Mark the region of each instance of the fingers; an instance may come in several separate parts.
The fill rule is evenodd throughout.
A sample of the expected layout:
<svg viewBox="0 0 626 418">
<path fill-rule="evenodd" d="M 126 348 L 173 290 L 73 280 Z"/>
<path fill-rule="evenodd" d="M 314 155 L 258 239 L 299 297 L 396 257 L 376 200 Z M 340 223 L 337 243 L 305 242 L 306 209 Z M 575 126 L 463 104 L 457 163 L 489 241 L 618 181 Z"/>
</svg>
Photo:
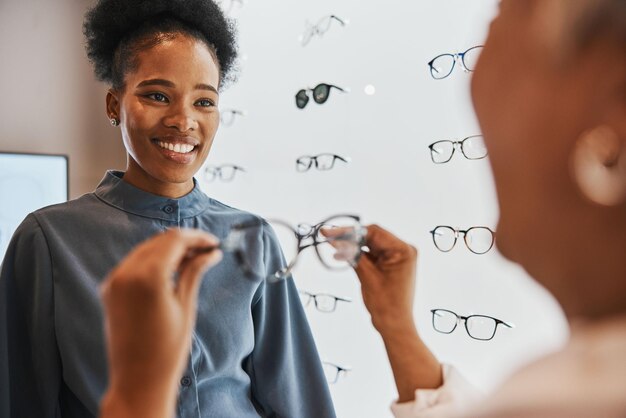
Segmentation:
<svg viewBox="0 0 626 418">
<path fill-rule="evenodd" d="M 394 234 L 375 224 L 367 226 L 366 243 L 369 249 L 369 253 L 373 260 L 374 261 L 383 255 L 399 251 L 404 252 L 410 252 L 411 246 L 395 236 Z"/>
<path fill-rule="evenodd" d="M 210 252 L 197 255 L 186 261 L 179 271 L 179 278 L 176 291 L 180 301 L 189 311 L 194 311 L 197 304 L 197 300 L 198 290 L 203 276 L 206 271 L 220 262 L 223 256 L 222 252 L 217 249 Z"/>
</svg>

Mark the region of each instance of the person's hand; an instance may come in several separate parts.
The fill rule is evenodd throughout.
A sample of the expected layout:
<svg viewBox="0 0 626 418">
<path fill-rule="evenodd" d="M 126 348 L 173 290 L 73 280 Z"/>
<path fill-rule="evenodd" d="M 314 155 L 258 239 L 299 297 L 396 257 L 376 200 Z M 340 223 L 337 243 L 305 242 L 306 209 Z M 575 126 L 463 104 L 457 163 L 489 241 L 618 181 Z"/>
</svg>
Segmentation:
<svg viewBox="0 0 626 418">
<path fill-rule="evenodd" d="M 198 230 L 169 230 L 150 239 L 136 247 L 108 276 L 101 287 L 106 317 L 106 330 L 110 375 L 109 388 L 103 399 L 102 416 L 127 417 L 160 417 L 173 416 L 179 380 L 189 355 L 191 336 L 195 323 L 198 291 L 204 272 L 221 260 L 222 255 L 216 237 Z"/>
<path fill-rule="evenodd" d="M 416 266 L 418 253 L 415 247 L 411 246 L 377 225 L 369 225 L 367 229 L 366 243 L 370 252 L 364 252 L 355 268 L 356 272 L 361 283 L 361 289 L 365 305 L 372 317 L 372 321 L 377 330 L 382 334 L 398 330 L 414 328 L 413 309 L 413 303 L 415 290 Z"/>
</svg>

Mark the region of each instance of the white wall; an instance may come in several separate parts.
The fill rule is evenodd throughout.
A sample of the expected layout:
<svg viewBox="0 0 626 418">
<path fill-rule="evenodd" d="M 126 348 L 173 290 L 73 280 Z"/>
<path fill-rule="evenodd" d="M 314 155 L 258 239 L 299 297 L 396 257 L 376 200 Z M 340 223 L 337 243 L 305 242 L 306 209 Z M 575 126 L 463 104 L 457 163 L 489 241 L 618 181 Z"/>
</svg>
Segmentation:
<svg viewBox="0 0 626 418">
<path fill-rule="evenodd" d="M 430 160 L 427 145 L 437 140 L 460 138 L 479 133 L 469 97 L 469 76 L 457 68 L 450 78 L 438 82 L 431 78 L 426 63 L 440 53 L 461 51 L 484 42 L 489 22 L 496 9 L 496 1 L 432 0 L 408 1 L 343 0 L 293 1 L 248 1 L 242 9 L 234 8 L 232 15 L 239 20 L 243 61 L 239 83 L 222 94 L 221 107 L 246 109 L 249 114 L 230 127 L 221 127 L 208 164 L 237 163 L 248 169 L 231 183 L 203 183 L 207 193 L 230 204 L 294 223 L 319 221 L 334 213 L 356 213 L 368 221 L 382 224 L 418 247 L 421 253 L 415 315 L 424 338 L 440 359 L 455 364 L 475 384 L 488 391 L 514 368 L 559 345 L 568 334 L 562 314 L 552 298 L 521 271 L 494 251 L 480 257 L 469 253 L 462 244 L 446 255 L 435 249 L 428 231 L 440 223 L 455 226 L 496 225 L 498 212 L 488 160 L 469 161 L 456 154 L 450 163 L 436 167 Z M 295 273 L 300 288 L 352 297 L 356 302 L 338 307 L 334 314 L 325 314 L 307 309 L 322 358 L 353 366 L 350 375 L 331 388 L 340 417 L 385 417 L 396 393 L 384 349 L 361 302 L 358 283 L 353 274 L 324 271 L 311 252 L 304 255 Z M 448 308 L 460 314 L 482 313 L 515 323 L 516 329 L 499 328 L 494 340 L 488 342 L 472 341 L 460 327 L 450 336 L 432 331 L 429 309 Z M 296 173 L 294 160 L 301 155 L 331 152 L 352 157 L 352 163 L 329 172 Z M 324 106 L 312 102 L 303 110 L 296 109 L 293 96 L 300 88 L 315 86 L 319 81 L 352 88 L 352 93 L 343 96 L 334 90 Z M 345 29 L 334 25 L 323 38 L 315 38 L 303 49 L 297 39 L 307 19 L 314 21 L 331 13 L 352 21 Z M 377 87 L 375 96 L 366 96 L 363 87 L 369 83 Z"/>
</svg>

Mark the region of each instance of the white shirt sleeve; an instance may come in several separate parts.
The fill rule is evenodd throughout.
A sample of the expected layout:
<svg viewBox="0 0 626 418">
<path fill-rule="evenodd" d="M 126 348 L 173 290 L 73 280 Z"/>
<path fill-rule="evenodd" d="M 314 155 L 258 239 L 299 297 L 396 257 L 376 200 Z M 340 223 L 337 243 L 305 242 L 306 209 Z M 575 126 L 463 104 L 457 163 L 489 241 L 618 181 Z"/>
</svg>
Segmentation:
<svg viewBox="0 0 626 418">
<path fill-rule="evenodd" d="M 391 406 L 392 412 L 396 418 L 430 418 L 455 417 L 460 416 L 467 412 L 481 400 L 484 396 L 461 375 L 455 367 L 443 364 L 443 376 L 444 382 L 442 386 L 436 389 L 417 389 L 415 393 L 415 400 L 411 402 L 401 403 L 394 402 Z"/>
</svg>

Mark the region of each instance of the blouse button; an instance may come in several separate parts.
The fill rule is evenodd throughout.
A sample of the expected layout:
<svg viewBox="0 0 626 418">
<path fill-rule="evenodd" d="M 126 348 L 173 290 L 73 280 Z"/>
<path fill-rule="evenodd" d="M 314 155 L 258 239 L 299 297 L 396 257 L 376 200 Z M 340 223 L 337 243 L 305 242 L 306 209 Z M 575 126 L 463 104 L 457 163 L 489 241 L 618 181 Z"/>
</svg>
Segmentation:
<svg viewBox="0 0 626 418">
<path fill-rule="evenodd" d="M 163 210 L 165 213 L 170 214 L 174 212 L 174 208 L 170 205 L 168 205 L 164 207 Z"/>
<path fill-rule="evenodd" d="M 186 376 L 184 376 L 181 380 L 180 382 L 182 387 L 188 387 L 190 386 L 192 382 L 190 377 Z"/>
</svg>

